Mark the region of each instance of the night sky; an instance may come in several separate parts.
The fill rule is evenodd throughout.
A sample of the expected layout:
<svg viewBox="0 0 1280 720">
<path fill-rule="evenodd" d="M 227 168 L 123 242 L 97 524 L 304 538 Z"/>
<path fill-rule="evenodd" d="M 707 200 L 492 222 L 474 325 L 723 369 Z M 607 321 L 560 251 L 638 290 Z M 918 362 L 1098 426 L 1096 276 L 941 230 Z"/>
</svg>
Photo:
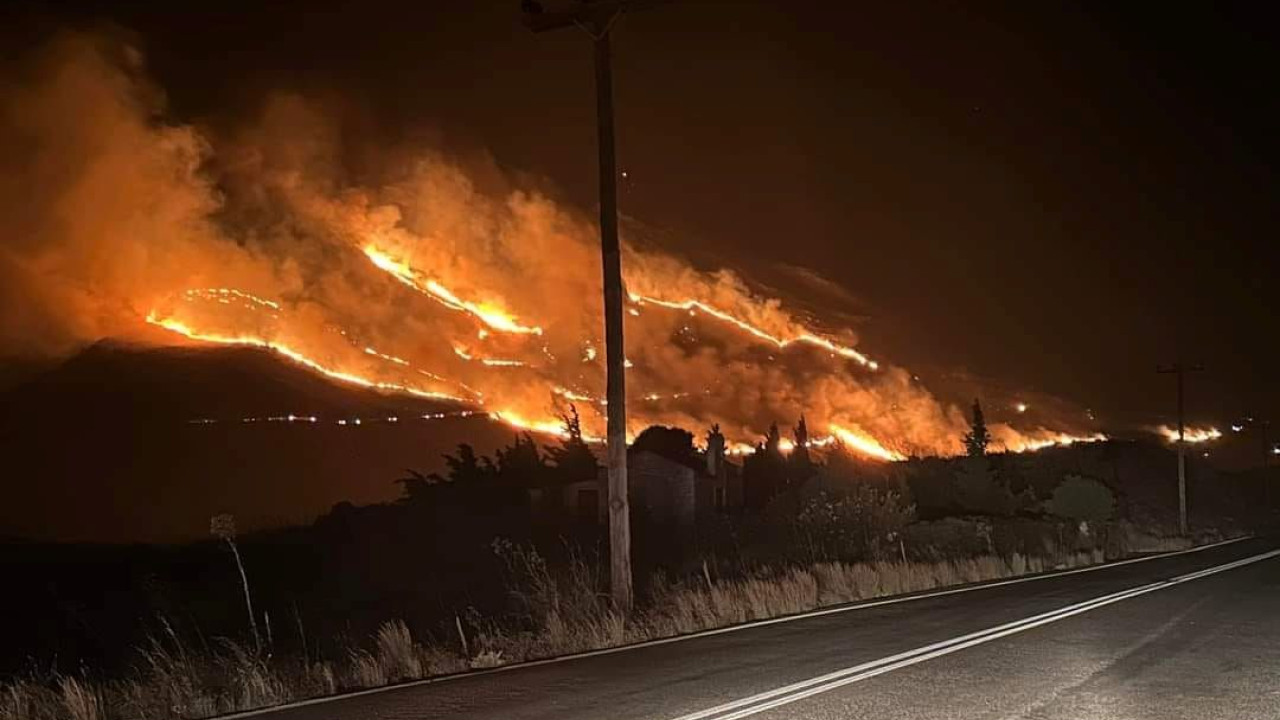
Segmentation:
<svg viewBox="0 0 1280 720">
<path fill-rule="evenodd" d="M 628 16 L 614 40 L 623 214 L 676 240 L 674 249 L 707 266 L 737 266 L 762 282 L 804 295 L 833 323 L 852 320 L 869 351 L 932 377 L 957 372 L 1068 398 L 1124 423 L 1167 419 L 1173 411 L 1173 379 L 1155 374 L 1155 365 L 1181 358 L 1207 366 L 1191 385 L 1191 417 L 1226 422 L 1246 411 L 1265 416 L 1280 406 L 1271 279 L 1277 266 L 1275 190 L 1277 101 L 1270 69 L 1280 58 L 1261 10 L 1160 6 L 1021 8 L 936 3 L 911 9 L 800 2 L 689 2 Z M 533 179 L 588 212 L 595 205 L 594 116 L 589 43 L 577 32 L 532 35 L 521 26 L 516 1 L 264 4 L 223 0 L 162 5 L 136 2 L 18 4 L 2 45 L 8 60 L 60 25 L 113 26 L 134 35 L 176 119 L 216 131 L 255 110 L 269 91 L 297 91 L 337 106 L 367 138 L 417 136 L 461 154 L 491 154 L 504 169 Z M 843 288 L 821 290 L 811 271 Z"/>
</svg>

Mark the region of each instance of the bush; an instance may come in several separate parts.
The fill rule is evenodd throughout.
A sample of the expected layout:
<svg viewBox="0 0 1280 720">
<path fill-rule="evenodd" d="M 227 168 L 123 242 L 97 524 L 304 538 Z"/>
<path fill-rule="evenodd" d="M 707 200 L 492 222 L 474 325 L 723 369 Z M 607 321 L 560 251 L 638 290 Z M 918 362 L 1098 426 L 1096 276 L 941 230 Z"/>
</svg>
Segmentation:
<svg viewBox="0 0 1280 720">
<path fill-rule="evenodd" d="M 934 561 L 952 558 L 977 556 L 991 553 L 991 525 L 971 519 L 946 518 L 942 520 L 912 523 L 904 528 L 903 537 L 904 546 L 909 558 Z"/>
<path fill-rule="evenodd" d="M 807 550 L 810 561 L 864 559 L 878 557 L 885 546 L 895 540 L 914 516 L 914 507 L 905 500 L 901 491 L 878 483 L 829 477 L 825 472 L 804 488 L 795 524 L 800 542 Z"/>
<path fill-rule="evenodd" d="M 953 479 L 956 503 L 963 511 L 976 514 L 995 516 L 1005 516 L 1013 514 L 1017 504 L 1014 497 L 1007 487 L 998 481 L 989 460 L 984 457 L 974 457 L 961 460 Z"/>
<path fill-rule="evenodd" d="M 1045 504 L 1045 510 L 1051 514 L 1068 519 L 1092 522 L 1104 522 L 1111 519 L 1115 511 L 1115 497 L 1111 490 L 1099 481 L 1076 475 L 1068 475 L 1054 490 L 1051 497 Z"/>
</svg>

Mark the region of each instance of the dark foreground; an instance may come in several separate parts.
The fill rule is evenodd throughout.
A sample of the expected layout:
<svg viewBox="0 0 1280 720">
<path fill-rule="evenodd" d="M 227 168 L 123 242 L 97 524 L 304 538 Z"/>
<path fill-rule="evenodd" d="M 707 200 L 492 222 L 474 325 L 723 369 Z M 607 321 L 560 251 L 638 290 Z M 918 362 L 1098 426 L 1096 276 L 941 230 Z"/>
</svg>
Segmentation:
<svg viewBox="0 0 1280 720">
<path fill-rule="evenodd" d="M 1280 718 L 1280 541 L 1252 539 L 1186 554 L 1065 575 L 884 604 L 870 604 L 843 611 L 608 654 L 425 683 L 301 706 L 240 715 L 278 720 L 425 720 L 429 718 L 728 720 L 732 718 L 1033 718 L 1037 720 L 1080 720 L 1088 718 Z M 1196 577 L 1239 560 L 1240 565 Z"/>
</svg>

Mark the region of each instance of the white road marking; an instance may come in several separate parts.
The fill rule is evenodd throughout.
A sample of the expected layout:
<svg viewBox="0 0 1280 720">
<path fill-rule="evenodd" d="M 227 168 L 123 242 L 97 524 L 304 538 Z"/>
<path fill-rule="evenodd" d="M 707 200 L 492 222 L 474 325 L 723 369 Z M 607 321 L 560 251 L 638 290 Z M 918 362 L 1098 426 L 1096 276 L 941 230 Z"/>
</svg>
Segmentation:
<svg viewBox="0 0 1280 720">
<path fill-rule="evenodd" d="M 737 720 L 902 668 L 1048 624 L 1131 598 L 1251 564 L 1280 556 L 1280 550 L 1273 550 L 1228 563 L 1099 597 L 1042 614 L 935 643 L 819 676 L 693 713 L 680 716 L 671 720 Z"/>
<path fill-rule="evenodd" d="M 218 716 L 216 720 L 236 720 L 264 715 L 274 712 L 315 705 L 425 685 L 595 657 L 685 641 L 821 616 L 968 592 L 1009 585 L 1043 580 L 1199 552 L 1249 539 L 1253 536 L 1244 536 L 1189 548 L 1066 570 L 1054 571 L 990 582 L 983 582 L 954 588 L 868 601 L 859 601 L 806 612 L 670 637 L 573 654 L 506 665 L 488 669 L 427 678 L 403 683 L 313 698 L 280 705 Z"/>
</svg>

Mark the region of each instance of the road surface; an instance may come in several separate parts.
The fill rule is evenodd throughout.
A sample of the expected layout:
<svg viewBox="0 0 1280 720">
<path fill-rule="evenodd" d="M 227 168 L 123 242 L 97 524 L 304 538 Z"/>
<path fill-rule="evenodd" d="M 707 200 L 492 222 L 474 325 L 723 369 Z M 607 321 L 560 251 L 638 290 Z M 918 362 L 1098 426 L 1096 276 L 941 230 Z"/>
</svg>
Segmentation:
<svg viewBox="0 0 1280 720">
<path fill-rule="evenodd" d="M 757 720 L 861 718 L 1024 718 L 1030 720 L 1280 718 L 1280 541 L 1251 539 L 1192 552 L 1068 574 L 860 607 L 612 653 L 418 684 L 242 716 L 277 720 L 424 720 L 450 718 L 518 720 Z"/>
</svg>

